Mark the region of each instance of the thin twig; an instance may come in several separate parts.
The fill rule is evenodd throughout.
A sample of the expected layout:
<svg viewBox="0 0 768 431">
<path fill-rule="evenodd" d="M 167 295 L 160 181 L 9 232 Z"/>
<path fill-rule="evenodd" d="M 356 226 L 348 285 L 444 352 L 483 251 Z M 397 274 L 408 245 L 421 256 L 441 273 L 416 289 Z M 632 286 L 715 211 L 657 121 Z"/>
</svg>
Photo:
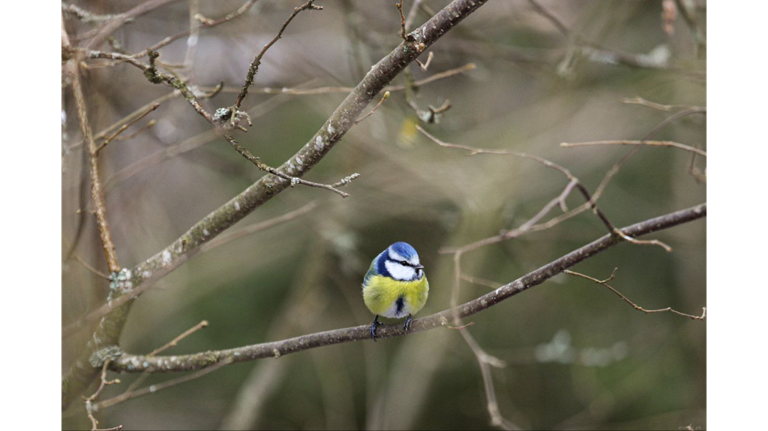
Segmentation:
<svg viewBox="0 0 768 431">
<path fill-rule="evenodd" d="M 670 246 L 663 242 L 655 239 L 649 240 L 639 240 L 627 235 L 619 229 L 617 228 L 613 230 L 615 233 L 628 242 L 639 245 L 655 245 L 659 246 L 663 248 L 668 252 L 672 252 L 674 250 Z"/>
<path fill-rule="evenodd" d="M 576 272 L 568 270 L 562 271 L 566 274 L 580 277 L 591 281 L 595 283 L 603 285 L 617 295 L 623 300 L 637 310 L 647 314 L 665 312 L 669 312 L 696 320 L 704 320 L 706 316 L 706 307 L 703 307 L 703 311 L 700 316 L 683 313 L 668 307 L 661 309 L 648 310 L 638 305 L 629 299 L 613 287 L 607 284 L 607 283 L 615 278 L 615 274 L 618 268 L 615 268 L 610 277 L 604 280 L 599 280 L 589 276 Z"/>
<path fill-rule="evenodd" d="M 312 201 L 297 209 L 276 217 L 235 230 L 230 230 L 220 235 L 209 242 L 201 246 L 200 253 L 204 253 L 230 242 L 251 234 L 262 231 L 297 218 L 316 208 L 319 203 Z"/>
<path fill-rule="evenodd" d="M 206 328 L 209 324 L 207 320 L 203 320 L 191 328 L 181 334 L 169 342 L 162 346 L 152 351 L 149 355 L 154 356 L 172 347 L 177 345 L 180 341 L 196 332 L 201 329 Z"/>
<path fill-rule="evenodd" d="M 428 55 L 427 61 L 423 63 L 417 59 L 416 60 L 417 63 L 422 71 L 426 72 L 434 56 L 434 54 L 431 50 Z"/>
<path fill-rule="evenodd" d="M 84 260 L 80 258 L 73 248 L 70 248 L 68 240 L 64 237 L 64 233 L 62 230 L 61 235 L 61 242 L 63 242 L 65 247 L 71 249 L 72 251 L 69 255 L 70 258 L 74 259 L 81 265 L 86 269 L 96 275 L 106 280 L 110 280 L 109 275 L 102 272 L 95 268 L 90 264 Z"/>
<path fill-rule="evenodd" d="M 142 133 L 152 128 L 156 125 L 156 121 L 153 119 L 130 135 L 124 136 L 117 136 L 113 141 L 126 141 L 132 139 Z"/>
<path fill-rule="evenodd" d="M 668 117 L 663 120 L 640 140 L 643 141 L 649 140 L 671 123 L 679 119 L 690 115 L 699 114 L 706 115 L 707 111 L 706 108 L 700 107 L 691 107 L 691 108 L 678 112 Z M 618 161 L 606 174 L 601 182 L 596 189 L 593 195 L 596 199 L 600 197 L 610 181 L 613 177 L 626 162 L 639 151 L 642 146 L 635 146 L 631 150 Z"/>
<path fill-rule="evenodd" d="M 479 365 L 484 385 L 487 403 L 487 409 L 491 420 L 491 424 L 506 430 L 519 428 L 513 424 L 502 416 L 499 410 L 492 378 L 490 366 L 501 368 L 507 367 L 505 362 L 489 354 L 479 345 L 466 328 L 470 325 L 461 325 L 460 316 L 458 310 L 458 299 L 462 277 L 461 263 L 462 251 L 457 251 L 454 255 L 454 284 L 451 297 L 451 309 L 453 312 L 453 320 L 454 326 L 449 326 L 450 329 L 458 329 L 463 338 L 474 354 Z"/>
<path fill-rule="evenodd" d="M 380 100 L 374 107 L 373 109 L 356 120 L 354 124 L 356 125 L 375 113 L 378 108 L 389 98 L 391 93 L 388 91 L 386 91 Z"/>
<path fill-rule="evenodd" d="M 399 2 L 395 4 L 399 12 L 401 20 L 401 37 L 403 41 L 408 42 L 407 38 L 406 37 L 406 20 L 403 11 L 403 1 L 405 0 L 400 0 Z"/>
<path fill-rule="evenodd" d="M 506 430 L 516 430 L 520 429 L 519 427 L 507 419 L 503 417 L 499 409 L 492 377 L 490 366 L 501 368 L 506 366 L 505 362 L 487 354 L 479 345 L 465 328 L 461 328 L 460 332 L 464 339 L 470 347 L 475 355 L 481 371 L 487 403 L 486 407 L 491 419 L 491 425 Z"/>
<path fill-rule="evenodd" d="M 162 383 L 150 385 L 150 386 L 117 396 L 98 403 L 95 407 L 99 409 L 110 407 L 125 401 L 146 395 L 155 393 L 168 388 L 200 378 L 221 368 L 234 362 L 234 358 L 228 358 L 216 364 L 185 376 L 169 380 Z"/>
<path fill-rule="evenodd" d="M 435 81 L 450 77 L 470 70 L 474 70 L 477 66 L 473 63 L 469 63 L 465 65 L 454 69 L 448 70 L 444 72 L 438 73 L 422 80 L 418 80 L 413 82 L 413 87 L 417 88 Z M 383 90 L 392 91 L 402 91 L 406 89 L 405 85 L 386 86 Z"/>
<path fill-rule="evenodd" d="M 646 100 L 638 96 L 632 98 L 625 98 L 621 100 L 622 103 L 639 105 L 662 111 L 670 111 L 680 109 L 688 109 L 697 108 L 702 109 L 701 107 L 685 105 L 670 105 L 662 104 Z"/>
<path fill-rule="evenodd" d="M 503 285 L 502 283 L 498 283 L 493 281 L 478 277 L 468 275 L 462 273 L 459 277 L 463 280 L 471 283 L 481 285 L 493 289 L 495 289 Z"/>
<path fill-rule="evenodd" d="M 652 141 L 644 140 L 646 141 L 634 140 L 605 140 L 601 141 L 596 141 L 572 143 L 561 143 L 560 146 L 564 148 L 569 148 L 585 146 L 610 145 L 634 145 L 661 146 L 672 147 L 695 153 L 702 156 L 706 157 L 707 153 L 703 150 L 673 141 Z"/>
<path fill-rule="evenodd" d="M 535 155 L 510 150 L 496 149 L 487 149 L 474 147 L 458 144 L 448 143 L 441 140 L 430 134 L 418 125 L 416 127 L 418 131 L 438 145 L 446 148 L 461 149 L 469 152 L 469 156 L 481 154 L 510 155 L 531 159 L 547 167 L 560 171 L 570 180 L 574 180 L 575 178 L 567 169 L 555 163 Z"/>
<path fill-rule="evenodd" d="M 122 394 L 98 403 L 94 406 L 95 410 L 112 406 L 128 400 L 134 398 L 134 394 L 138 387 L 153 373 L 146 371 L 140 375 Z M 176 345 L 182 340 L 195 332 L 208 326 L 208 322 L 204 320 L 199 323 L 175 338 L 173 340 L 148 354 L 150 356 L 154 356 Z"/>
<path fill-rule="evenodd" d="M 157 109 L 161 105 L 158 103 L 156 103 L 151 106 L 145 111 L 137 117 L 122 126 L 116 131 L 108 137 L 96 148 L 96 152 L 98 153 L 112 141 L 128 128 L 145 117 L 146 116 Z"/>
<path fill-rule="evenodd" d="M 323 10 L 322 6 L 313 5 L 314 0 L 309 0 L 300 6 L 295 8 L 293 12 L 285 22 L 275 37 L 263 47 L 261 51 L 256 56 L 250 66 L 243 86 L 238 96 L 234 105 L 235 109 L 240 109 L 243 99 L 248 95 L 248 90 L 251 85 L 260 65 L 262 58 L 270 47 L 272 46 L 281 38 L 284 31 L 297 14 L 305 10 Z"/>
<path fill-rule="evenodd" d="M 97 403 L 93 406 L 94 410 L 100 410 L 120 403 L 131 399 L 133 394 L 152 374 L 150 371 L 144 371 L 139 377 L 134 380 L 124 392 L 116 396 Z"/>
<path fill-rule="evenodd" d="M 264 171 L 289 181 L 292 187 L 299 184 L 307 186 L 319 188 L 331 191 L 338 194 L 344 198 L 351 196 L 347 193 L 342 191 L 337 188 L 346 185 L 359 176 L 358 173 L 353 174 L 338 182 L 330 185 L 326 184 L 318 183 L 291 176 L 277 169 L 265 164 L 257 157 L 252 154 L 244 147 L 240 144 L 230 135 L 224 135 L 224 137 L 236 151 L 259 168 Z"/>
<path fill-rule="evenodd" d="M 116 122 L 94 135 L 94 139 L 98 140 L 106 137 L 111 132 L 125 124 L 135 119 L 139 115 L 143 114 L 147 109 L 156 104 L 161 104 L 168 100 L 180 96 L 179 92 L 174 91 L 159 97 L 152 101 L 140 107 Z M 66 148 L 69 151 L 82 147 L 85 141 L 79 141 Z"/>
<path fill-rule="evenodd" d="M 111 359 L 106 359 L 103 365 L 100 379 L 100 383 L 96 391 L 90 396 L 85 399 L 85 406 L 88 418 L 89 418 L 92 424 L 91 431 L 98 431 L 98 421 L 92 413 L 98 409 L 94 407 L 93 402 L 98 396 L 104 388 L 106 386 L 120 383 L 120 379 L 117 379 L 110 381 L 106 379 L 107 372 Z M 121 429 L 122 425 L 117 426 L 109 429 Z"/>
<path fill-rule="evenodd" d="M 440 115 L 452 107 L 451 106 L 450 101 L 446 99 L 440 107 L 436 108 L 428 104 L 428 110 L 422 110 L 416 102 L 416 95 L 417 85 L 412 75 L 408 69 L 404 70 L 405 86 L 405 90 L 404 97 L 406 102 L 415 112 L 419 120 L 425 123 L 438 123 L 440 119 Z M 424 68 L 423 64 L 417 60 L 416 60 L 420 67 Z"/>
<path fill-rule="evenodd" d="M 72 257 L 79 263 L 88 270 L 94 274 L 106 280 L 111 280 L 109 276 L 109 275 L 106 274 L 98 270 L 83 260 L 76 254 L 73 253 Z"/>
</svg>

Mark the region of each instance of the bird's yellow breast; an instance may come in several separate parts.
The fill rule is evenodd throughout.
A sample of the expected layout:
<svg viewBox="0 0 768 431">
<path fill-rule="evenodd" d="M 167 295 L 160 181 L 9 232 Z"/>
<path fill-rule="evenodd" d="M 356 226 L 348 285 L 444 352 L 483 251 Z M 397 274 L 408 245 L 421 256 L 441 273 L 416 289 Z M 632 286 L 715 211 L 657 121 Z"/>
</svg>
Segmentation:
<svg viewBox="0 0 768 431">
<path fill-rule="evenodd" d="M 366 279 L 363 288 L 364 302 L 372 313 L 386 317 L 402 318 L 410 314 L 415 314 L 422 309 L 428 299 L 429 284 L 425 275 L 420 280 L 408 281 L 398 281 L 382 275 L 375 275 Z M 398 300 L 402 296 L 402 307 L 398 307 Z M 401 313 L 396 311 L 401 308 Z"/>
</svg>

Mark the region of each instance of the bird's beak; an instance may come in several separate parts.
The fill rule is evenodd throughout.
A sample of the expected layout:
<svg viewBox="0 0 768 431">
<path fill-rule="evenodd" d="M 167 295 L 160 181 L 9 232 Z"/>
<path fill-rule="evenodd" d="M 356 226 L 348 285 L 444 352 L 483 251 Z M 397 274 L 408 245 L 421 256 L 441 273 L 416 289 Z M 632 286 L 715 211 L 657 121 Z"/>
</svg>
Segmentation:
<svg viewBox="0 0 768 431">
<path fill-rule="evenodd" d="M 423 269 L 424 267 L 425 266 L 418 264 L 420 265 L 414 265 L 414 268 L 417 269 Z"/>
</svg>

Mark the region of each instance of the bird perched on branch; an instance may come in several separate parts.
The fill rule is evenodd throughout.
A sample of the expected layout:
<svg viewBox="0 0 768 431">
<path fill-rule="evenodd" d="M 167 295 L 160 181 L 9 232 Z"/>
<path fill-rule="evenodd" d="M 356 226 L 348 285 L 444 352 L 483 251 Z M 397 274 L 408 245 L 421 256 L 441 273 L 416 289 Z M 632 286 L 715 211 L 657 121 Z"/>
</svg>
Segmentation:
<svg viewBox="0 0 768 431">
<path fill-rule="evenodd" d="M 408 331 L 414 314 L 421 310 L 427 301 L 429 286 L 416 250 L 409 244 L 402 242 L 395 242 L 374 259 L 365 277 L 362 285 L 364 301 L 367 307 L 375 316 L 370 329 L 372 339 L 376 342 L 376 329 L 379 324 L 378 317 L 397 318 L 406 318 L 403 330 Z"/>
</svg>

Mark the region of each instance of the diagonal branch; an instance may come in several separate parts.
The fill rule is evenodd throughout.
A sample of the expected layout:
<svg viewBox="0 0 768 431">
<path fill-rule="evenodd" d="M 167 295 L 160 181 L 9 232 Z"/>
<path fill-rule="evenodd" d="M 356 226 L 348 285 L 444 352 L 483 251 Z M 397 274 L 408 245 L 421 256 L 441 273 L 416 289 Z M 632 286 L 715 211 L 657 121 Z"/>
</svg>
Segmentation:
<svg viewBox="0 0 768 431">
<path fill-rule="evenodd" d="M 322 7 L 313 5 L 314 0 L 309 0 L 300 6 L 295 8 L 293 12 L 284 23 L 276 36 L 262 48 L 262 50 L 258 53 L 249 67 L 249 70 L 244 84 L 235 102 L 235 109 L 239 109 L 244 99 L 247 95 L 249 87 L 253 84 L 253 80 L 261 63 L 261 60 L 267 51 L 281 38 L 283 33 L 292 20 L 301 12 L 305 10 L 322 10 Z"/>
<path fill-rule="evenodd" d="M 278 358 L 284 355 L 319 347 L 356 341 L 370 340 L 370 325 L 358 326 L 310 334 L 280 341 L 263 343 L 231 349 L 205 352 L 172 357 L 123 354 L 111 363 L 110 370 L 122 372 L 172 372 L 196 370 L 212 366 L 223 361 L 243 362 L 270 357 Z M 414 320 L 407 334 L 399 324 L 379 326 L 377 338 L 390 338 L 428 330 L 446 325 L 456 316 L 462 318 L 481 312 L 502 301 L 538 285 L 571 267 L 623 241 L 621 237 L 608 234 L 557 259 L 491 292 L 452 309 L 445 310 L 424 318 Z M 702 204 L 638 223 L 621 229 L 629 237 L 635 237 L 669 228 L 696 220 L 706 216 L 706 204 Z"/>
</svg>

